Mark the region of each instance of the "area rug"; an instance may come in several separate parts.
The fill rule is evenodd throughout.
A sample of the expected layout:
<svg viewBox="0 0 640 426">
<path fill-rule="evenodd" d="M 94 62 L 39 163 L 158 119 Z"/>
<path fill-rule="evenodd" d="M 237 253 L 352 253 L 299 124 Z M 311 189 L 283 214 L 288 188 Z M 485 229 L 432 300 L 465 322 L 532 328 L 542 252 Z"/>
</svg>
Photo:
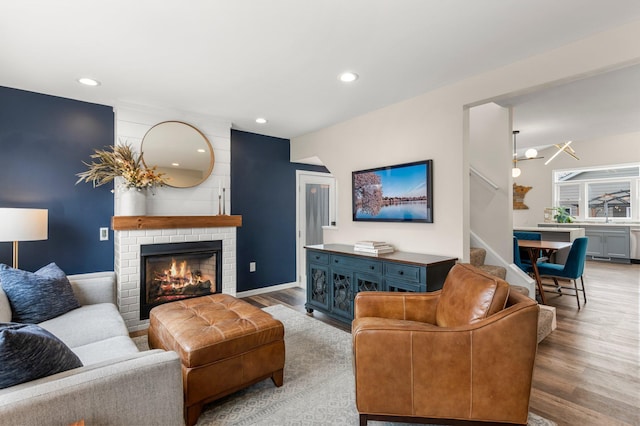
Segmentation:
<svg viewBox="0 0 640 426">
<path fill-rule="evenodd" d="M 198 426 L 239 426 L 260 425 L 264 426 L 287 425 L 346 425 L 359 425 L 359 419 L 355 404 L 355 387 L 352 369 L 351 335 L 345 332 L 281 305 L 277 305 L 263 309 L 284 323 L 285 333 L 286 357 L 283 386 L 277 389 L 269 379 L 206 406 L 197 423 Z M 556 424 L 530 412 L 527 424 L 538 426 L 551 426 Z M 134 339 L 142 351 L 148 349 L 145 336 Z M 369 426 L 400 426 L 404 424 L 369 421 Z"/>
</svg>

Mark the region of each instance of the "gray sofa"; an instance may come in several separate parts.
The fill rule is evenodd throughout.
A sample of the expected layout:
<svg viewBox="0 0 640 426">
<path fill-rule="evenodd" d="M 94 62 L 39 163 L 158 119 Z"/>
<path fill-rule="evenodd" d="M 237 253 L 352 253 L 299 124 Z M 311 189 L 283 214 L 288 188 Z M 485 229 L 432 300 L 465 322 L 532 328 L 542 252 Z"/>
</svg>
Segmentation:
<svg viewBox="0 0 640 426">
<path fill-rule="evenodd" d="M 180 359 L 175 352 L 156 350 L 140 352 L 129 336 L 126 326 L 115 304 L 115 272 L 100 272 L 90 274 L 72 275 L 68 277 L 81 307 L 38 324 L 64 342 L 82 360 L 82 367 L 0 390 L 0 425 L 66 425 L 83 419 L 87 425 L 183 425 L 183 395 Z M 0 287 L 0 322 L 6 322 L 11 317 L 10 306 Z"/>
</svg>

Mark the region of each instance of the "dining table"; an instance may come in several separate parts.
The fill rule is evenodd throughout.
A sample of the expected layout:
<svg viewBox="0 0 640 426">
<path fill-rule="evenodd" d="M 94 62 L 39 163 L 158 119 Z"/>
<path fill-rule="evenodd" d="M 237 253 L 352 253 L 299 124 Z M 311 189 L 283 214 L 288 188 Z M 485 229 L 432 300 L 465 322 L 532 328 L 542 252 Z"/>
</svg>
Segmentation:
<svg viewBox="0 0 640 426">
<path fill-rule="evenodd" d="M 522 240 L 518 239 L 518 247 L 525 249 L 528 252 L 532 267 L 534 277 L 540 296 L 542 304 L 546 304 L 546 300 L 540 274 L 537 266 L 537 262 L 541 255 L 546 258 L 550 259 L 552 254 L 556 251 L 571 247 L 572 242 L 565 242 L 541 240 Z"/>
</svg>

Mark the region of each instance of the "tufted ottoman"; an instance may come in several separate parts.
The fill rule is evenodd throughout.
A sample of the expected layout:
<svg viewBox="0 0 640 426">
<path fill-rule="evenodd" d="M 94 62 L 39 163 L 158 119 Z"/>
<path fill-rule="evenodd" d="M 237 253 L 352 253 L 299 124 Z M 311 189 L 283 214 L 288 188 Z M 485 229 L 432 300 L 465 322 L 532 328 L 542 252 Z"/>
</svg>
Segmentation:
<svg viewBox="0 0 640 426">
<path fill-rule="evenodd" d="M 185 420 L 188 426 L 195 424 L 205 403 L 215 400 L 255 383 L 270 377 L 276 386 L 282 386 L 285 353 L 283 324 L 261 309 L 226 294 L 217 294 L 159 305 L 150 311 L 150 325 L 148 333 L 149 347 L 176 351 L 181 357 L 185 408 Z"/>
</svg>

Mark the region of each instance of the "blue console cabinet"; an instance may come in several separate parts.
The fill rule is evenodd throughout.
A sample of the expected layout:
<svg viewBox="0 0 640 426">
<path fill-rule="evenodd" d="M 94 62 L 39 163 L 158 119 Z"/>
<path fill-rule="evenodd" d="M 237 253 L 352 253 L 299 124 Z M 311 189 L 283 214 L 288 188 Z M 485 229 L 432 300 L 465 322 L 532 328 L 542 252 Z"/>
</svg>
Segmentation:
<svg viewBox="0 0 640 426">
<path fill-rule="evenodd" d="M 429 292 L 441 289 L 449 271 L 458 258 L 397 251 L 393 253 L 374 256 L 353 251 L 352 245 L 334 244 L 306 246 L 307 252 L 307 300 L 305 307 L 308 313 L 318 310 L 342 322 L 350 323 L 354 318 L 354 298 L 359 291 L 376 291 Z"/>
</svg>

